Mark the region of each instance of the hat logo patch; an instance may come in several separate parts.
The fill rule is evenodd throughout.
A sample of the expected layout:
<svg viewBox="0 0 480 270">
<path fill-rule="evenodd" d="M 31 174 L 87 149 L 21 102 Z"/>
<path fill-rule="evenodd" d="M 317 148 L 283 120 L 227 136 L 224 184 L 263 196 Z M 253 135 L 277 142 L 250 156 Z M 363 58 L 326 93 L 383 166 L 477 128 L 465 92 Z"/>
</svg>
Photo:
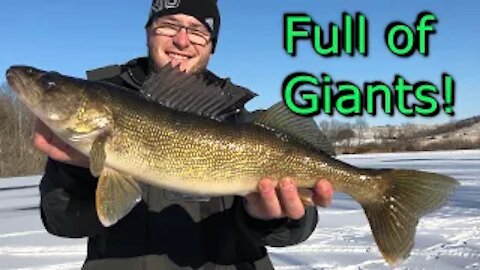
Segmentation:
<svg viewBox="0 0 480 270">
<path fill-rule="evenodd" d="M 170 9 L 179 7 L 181 1 L 179 0 L 165 0 L 164 3 L 164 5 L 166 9 Z"/>
<path fill-rule="evenodd" d="M 214 28 L 214 19 L 210 17 L 209 17 L 205 19 L 206 24 L 210 27 L 211 30 L 215 29 Z"/>
<path fill-rule="evenodd" d="M 181 0 L 154 0 L 152 4 L 152 11 L 157 12 L 158 12 L 164 9 L 169 9 L 178 8 L 180 4 Z"/>
</svg>

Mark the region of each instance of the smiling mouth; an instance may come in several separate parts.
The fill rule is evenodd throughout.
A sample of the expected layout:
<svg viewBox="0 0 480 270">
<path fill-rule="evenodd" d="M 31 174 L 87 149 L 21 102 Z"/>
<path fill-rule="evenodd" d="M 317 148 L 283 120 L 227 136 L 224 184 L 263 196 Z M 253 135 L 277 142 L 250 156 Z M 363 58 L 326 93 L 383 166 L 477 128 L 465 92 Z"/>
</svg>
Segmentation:
<svg viewBox="0 0 480 270">
<path fill-rule="evenodd" d="M 191 57 L 179 54 L 173 53 L 168 53 L 167 55 L 173 60 L 187 60 L 191 58 L 193 57 Z"/>
</svg>

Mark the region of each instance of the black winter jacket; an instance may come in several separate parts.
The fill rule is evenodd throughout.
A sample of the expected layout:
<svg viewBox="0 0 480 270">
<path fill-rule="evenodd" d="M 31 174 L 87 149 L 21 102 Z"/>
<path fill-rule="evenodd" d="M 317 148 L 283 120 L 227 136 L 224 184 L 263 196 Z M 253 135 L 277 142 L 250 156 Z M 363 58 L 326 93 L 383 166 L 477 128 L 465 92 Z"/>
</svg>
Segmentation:
<svg viewBox="0 0 480 270">
<path fill-rule="evenodd" d="M 252 218 L 245 212 L 241 196 L 212 197 L 209 201 L 190 200 L 176 194 L 154 187 L 147 187 L 142 194 L 142 200 L 127 216 L 111 227 L 107 228 L 103 227 L 97 217 L 95 209 L 95 191 L 97 179 L 90 174 L 89 170 L 69 165 L 48 159 L 46 170 L 40 184 L 41 198 L 41 215 L 44 226 L 51 234 L 73 238 L 88 237 L 88 252 L 83 268 L 87 270 L 158 269 L 274 269 L 267 254 L 265 246 L 286 246 L 300 243 L 309 237 L 317 223 L 317 210 L 313 207 L 307 207 L 305 216 L 299 220 L 281 219 L 273 221 L 263 221 Z M 139 58 L 121 66 L 112 66 L 87 73 L 90 80 L 102 80 L 138 90 L 148 73 L 148 62 L 146 58 Z M 231 113 L 226 112 L 226 121 L 248 122 L 252 115 L 244 109 L 244 103 L 255 95 L 249 91 L 233 85 L 227 80 L 223 80 L 210 73 L 205 73 L 210 79 L 219 81 L 238 93 L 238 102 Z"/>
</svg>

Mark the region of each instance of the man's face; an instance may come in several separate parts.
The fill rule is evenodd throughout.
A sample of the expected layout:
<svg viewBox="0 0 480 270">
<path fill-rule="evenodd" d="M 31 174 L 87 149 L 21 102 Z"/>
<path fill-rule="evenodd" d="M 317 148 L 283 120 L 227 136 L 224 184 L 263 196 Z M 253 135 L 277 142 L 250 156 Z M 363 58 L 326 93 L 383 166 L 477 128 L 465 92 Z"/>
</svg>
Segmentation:
<svg viewBox="0 0 480 270">
<path fill-rule="evenodd" d="M 205 26 L 192 16 L 181 14 L 163 16 L 156 19 L 147 30 L 147 39 L 150 56 L 156 67 L 160 68 L 171 62 L 174 66 L 178 66 L 181 70 L 191 74 L 206 69 L 212 50 L 212 44 L 210 40 L 210 35 Z M 161 28 L 169 30 L 178 26 L 185 27 L 189 29 L 181 28 L 175 35 L 171 36 L 165 35 Z M 194 43 L 192 40 L 197 40 L 203 36 L 206 38 L 206 44 L 204 45 Z"/>
</svg>

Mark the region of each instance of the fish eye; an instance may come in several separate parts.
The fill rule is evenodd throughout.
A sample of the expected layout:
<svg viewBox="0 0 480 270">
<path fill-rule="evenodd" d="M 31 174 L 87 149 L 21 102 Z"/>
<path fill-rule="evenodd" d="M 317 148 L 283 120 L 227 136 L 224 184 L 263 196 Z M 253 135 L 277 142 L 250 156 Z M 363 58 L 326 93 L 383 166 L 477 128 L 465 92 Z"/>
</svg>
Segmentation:
<svg viewBox="0 0 480 270">
<path fill-rule="evenodd" d="M 42 88 L 44 88 L 46 90 L 53 90 L 56 86 L 57 85 L 54 80 L 50 79 L 52 78 L 45 77 L 41 79 L 40 83 Z"/>
<path fill-rule="evenodd" d="M 57 84 L 57 78 L 58 78 L 60 74 L 56 72 L 50 72 L 41 78 L 40 85 L 46 90 L 53 90 L 56 88 Z"/>
</svg>

